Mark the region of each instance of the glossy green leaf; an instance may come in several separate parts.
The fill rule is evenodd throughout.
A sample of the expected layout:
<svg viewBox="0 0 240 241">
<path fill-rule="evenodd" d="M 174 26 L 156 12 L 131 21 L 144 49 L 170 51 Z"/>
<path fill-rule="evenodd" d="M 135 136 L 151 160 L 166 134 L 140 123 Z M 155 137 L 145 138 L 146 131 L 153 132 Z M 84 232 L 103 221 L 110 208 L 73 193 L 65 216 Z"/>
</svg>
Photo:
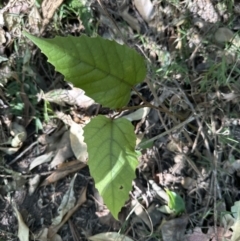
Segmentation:
<svg viewBox="0 0 240 241">
<path fill-rule="evenodd" d="M 185 211 L 185 203 L 181 196 L 174 192 L 167 189 L 166 190 L 167 195 L 168 193 L 169 198 L 168 207 L 174 211 L 177 215 Z"/>
<path fill-rule="evenodd" d="M 137 155 L 139 155 L 135 151 L 136 136 L 135 135 L 133 126 L 130 121 L 123 118 L 113 120 L 101 115 L 91 120 L 84 128 L 84 139 L 87 145 L 89 157 L 88 163 L 91 175 L 94 178 L 96 187 L 103 198 L 105 203 L 115 218 L 118 219 L 118 214 L 125 202 L 129 197 L 129 192 L 132 186 L 132 181 L 135 177 L 135 170 L 138 164 Z"/>
<path fill-rule="evenodd" d="M 24 35 L 34 42 L 48 58 L 48 61 L 55 66 L 56 70 L 63 74 L 65 76 L 66 80 L 71 82 L 76 86 L 84 90 L 88 96 L 104 106 L 111 108 L 120 108 L 126 105 L 130 98 L 130 89 L 136 84 L 142 82 L 146 75 L 146 69 L 144 61 L 141 55 L 134 50 L 124 45 L 120 45 L 114 41 L 107 40 L 100 37 L 91 38 L 84 35 L 77 37 L 70 36 L 66 37 L 57 37 L 53 39 L 45 39 L 36 37 L 24 32 Z"/>
</svg>

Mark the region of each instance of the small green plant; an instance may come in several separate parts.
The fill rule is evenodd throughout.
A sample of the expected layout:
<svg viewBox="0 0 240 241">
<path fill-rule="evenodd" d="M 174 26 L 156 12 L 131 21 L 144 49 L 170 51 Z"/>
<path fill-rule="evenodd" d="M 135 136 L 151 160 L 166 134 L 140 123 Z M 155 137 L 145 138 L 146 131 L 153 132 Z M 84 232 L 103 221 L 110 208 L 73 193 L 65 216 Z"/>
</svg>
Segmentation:
<svg viewBox="0 0 240 241">
<path fill-rule="evenodd" d="M 136 51 L 124 45 L 120 45 L 113 41 L 106 40 L 100 37 L 91 38 L 86 36 L 76 37 L 71 36 L 65 37 L 57 37 L 53 39 L 41 39 L 24 32 L 24 35 L 36 44 L 47 57 L 49 62 L 55 66 L 56 70 L 63 74 L 67 80 L 84 90 L 87 95 L 102 105 L 119 111 L 127 105 L 130 99 L 130 92 L 135 85 L 143 81 L 146 75 L 146 68 L 144 60 Z M 138 164 L 138 153 L 135 149 L 136 141 L 133 125 L 127 119 L 119 118 L 110 118 L 100 115 L 91 120 L 84 128 L 84 139 L 87 145 L 88 151 L 88 163 L 91 175 L 95 179 L 95 184 L 105 203 L 115 218 L 118 219 L 118 214 L 127 199 L 132 185 L 132 181 L 135 177 L 135 170 Z"/>
<path fill-rule="evenodd" d="M 167 189 L 166 192 L 168 195 L 169 199 L 168 206 L 174 213 L 175 214 L 177 215 L 185 211 L 185 203 L 181 196 L 174 192 Z"/>
</svg>

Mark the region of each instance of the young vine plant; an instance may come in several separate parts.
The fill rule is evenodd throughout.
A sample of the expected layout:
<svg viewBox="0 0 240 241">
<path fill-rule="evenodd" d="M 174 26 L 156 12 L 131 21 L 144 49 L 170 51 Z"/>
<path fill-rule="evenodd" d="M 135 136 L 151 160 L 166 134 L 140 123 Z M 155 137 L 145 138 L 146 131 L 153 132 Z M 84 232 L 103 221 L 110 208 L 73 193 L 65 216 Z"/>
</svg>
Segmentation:
<svg viewBox="0 0 240 241">
<path fill-rule="evenodd" d="M 55 68 L 59 72 L 64 75 L 65 79 L 80 88 L 84 90 L 87 95 L 103 106 L 116 110 L 126 107 L 130 99 L 130 92 L 135 85 L 143 81 L 146 75 L 146 68 L 144 58 L 134 50 L 125 45 L 121 45 L 113 41 L 107 40 L 100 37 L 88 37 L 84 35 L 77 37 L 70 36 L 66 37 L 56 37 L 53 39 L 38 38 L 24 31 L 24 35 L 40 48 L 42 52 L 47 56 L 48 60 Z M 132 187 L 132 181 L 135 177 L 135 171 L 138 164 L 138 154 L 135 149 L 136 141 L 136 137 L 132 123 L 128 120 L 123 118 L 108 118 L 102 115 L 98 115 L 91 120 L 84 128 L 84 140 L 87 145 L 88 157 L 88 165 L 96 186 L 106 205 L 111 212 L 114 218 L 118 219 L 118 214 L 126 201 L 129 197 L 129 193 Z"/>
</svg>

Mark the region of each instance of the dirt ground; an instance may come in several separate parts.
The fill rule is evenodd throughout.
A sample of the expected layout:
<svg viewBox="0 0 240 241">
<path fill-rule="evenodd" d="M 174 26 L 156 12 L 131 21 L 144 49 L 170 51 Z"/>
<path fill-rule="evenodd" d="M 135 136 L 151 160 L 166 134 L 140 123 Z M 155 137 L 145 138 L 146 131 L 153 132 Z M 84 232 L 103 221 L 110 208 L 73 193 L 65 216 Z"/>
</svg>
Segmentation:
<svg viewBox="0 0 240 241">
<path fill-rule="evenodd" d="M 239 56 L 240 2 L 234 1 L 186 0 L 153 1 L 147 0 L 97 0 L 85 1 L 81 0 L 33 1 L 11 0 L 0 2 L 0 208 L 0 240 L 24 241 L 29 240 L 61 240 L 76 241 L 85 240 L 184 241 L 222 241 L 226 240 L 237 241 L 240 237 L 238 229 L 240 214 L 239 196 L 240 180 L 240 151 L 240 87 Z M 71 140 L 69 119 L 75 123 L 83 125 L 97 114 L 110 115 L 116 112 L 87 99 L 79 98 L 80 90 L 65 81 L 63 76 L 55 70 L 38 48 L 22 34 L 24 29 L 36 36 L 49 38 L 68 35 L 79 36 L 85 34 L 91 37 L 98 35 L 133 48 L 145 58 L 148 73 L 145 81 L 135 87 L 140 95 L 133 92 L 128 107 L 142 105 L 142 98 L 156 107 L 132 121 L 137 140 L 143 143 L 149 140 L 149 144 L 139 148 L 141 154 L 129 198 L 119 214 L 119 220 L 114 219 L 94 185 L 94 181 L 90 174 L 87 164 L 78 161 Z M 185 207 L 183 211 L 176 214 L 169 209 L 166 190 L 170 190 L 183 200 Z M 126 239 L 107 236 L 106 232 L 121 233 Z M 104 234 L 103 238 L 90 239 L 96 234 Z M 133 112 L 131 108 L 121 115 L 127 115 Z M 68 212 L 59 215 L 65 207 Z M 64 207 L 60 206 L 67 199 Z"/>
</svg>

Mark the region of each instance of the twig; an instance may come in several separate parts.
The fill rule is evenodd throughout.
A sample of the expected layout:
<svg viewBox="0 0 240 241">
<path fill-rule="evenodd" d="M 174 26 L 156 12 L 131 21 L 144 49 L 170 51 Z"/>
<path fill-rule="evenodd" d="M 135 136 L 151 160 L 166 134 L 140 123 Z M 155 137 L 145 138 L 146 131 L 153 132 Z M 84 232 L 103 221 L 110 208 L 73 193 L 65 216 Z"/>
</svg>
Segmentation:
<svg viewBox="0 0 240 241">
<path fill-rule="evenodd" d="M 145 145 L 164 136 L 171 133 L 172 132 L 178 129 L 183 127 L 185 125 L 189 123 L 195 119 L 195 118 L 193 115 L 191 116 L 184 121 L 173 127 L 174 128 L 169 129 L 163 133 L 160 134 L 142 143 L 142 145 Z"/>
<path fill-rule="evenodd" d="M 13 164 L 20 158 L 28 151 L 37 144 L 38 144 L 38 141 L 36 141 L 34 142 L 24 150 L 16 157 L 10 162 L 6 164 L 11 165 Z"/>
</svg>

